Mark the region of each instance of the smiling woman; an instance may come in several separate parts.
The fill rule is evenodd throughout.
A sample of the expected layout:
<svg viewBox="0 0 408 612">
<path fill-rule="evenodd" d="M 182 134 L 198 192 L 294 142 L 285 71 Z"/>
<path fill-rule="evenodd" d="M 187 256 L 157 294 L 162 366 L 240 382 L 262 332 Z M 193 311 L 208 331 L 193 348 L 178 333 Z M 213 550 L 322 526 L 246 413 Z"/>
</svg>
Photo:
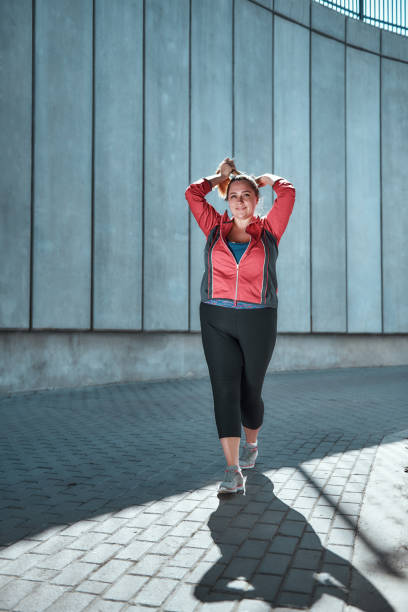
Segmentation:
<svg viewBox="0 0 408 612">
<path fill-rule="evenodd" d="M 241 468 L 253 468 L 258 454 L 257 436 L 263 422 L 264 406 L 261 394 L 264 378 L 275 346 L 277 325 L 277 283 L 275 267 L 279 242 L 289 220 L 295 200 L 295 189 L 289 181 L 276 175 L 266 174 L 257 177 L 239 172 L 231 158 L 225 158 L 220 164 L 215 174 L 196 181 L 187 188 L 185 195 L 194 216 L 206 237 L 204 253 L 205 269 L 201 284 L 200 318 L 203 346 L 212 385 L 216 425 L 227 463 L 224 479 L 219 486 L 219 493 L 231 493 L 243 490 L 244 484 Z M 270 184 L 279 196 L 266 217 L 254 216 L 259 199 L 259 188 Z M 226 212 L 222 216 L 205 200 L 205 195 L 217 186 L 221 197 L 228 201 L 232 219 Z M 246 442 L 240 459 L 238 459 L 242 425 L 245 432 Z"/>
</svg>

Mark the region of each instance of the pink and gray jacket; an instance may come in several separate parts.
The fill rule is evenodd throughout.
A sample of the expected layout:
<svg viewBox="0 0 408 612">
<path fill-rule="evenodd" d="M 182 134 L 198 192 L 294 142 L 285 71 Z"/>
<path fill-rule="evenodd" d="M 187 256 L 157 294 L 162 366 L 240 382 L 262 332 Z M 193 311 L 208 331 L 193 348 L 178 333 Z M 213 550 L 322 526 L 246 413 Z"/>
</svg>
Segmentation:
<svg viewBox="0 0 408 612">
<path fill-rule="evenodd" d="M 276 261 L 278 254 L 278 245 L 288 223 L 295 202 L 295 189 L 291 183 L 283 178 L 278 179 L 272 187 L 278 196 L 266 217 L 254 217 L 245 230 L 250 236 L 250 242 L 238 265 L 227 243 L 227 237 L 232 227 L 233 220 L 228 217 L 227 209 L 222 216 L 204 197 L 212 190 L 211 184 L 205 177 L 189 185 L 185 193 L 190 208 L 196 220 L 207 238 L 204 253 L 205 269 L 201 285 L 201 300 L 206 301 L 213 298 L 221 298 L 247 302 L 276 307 L 278 303 L 277 292 Z"/>
</svg>

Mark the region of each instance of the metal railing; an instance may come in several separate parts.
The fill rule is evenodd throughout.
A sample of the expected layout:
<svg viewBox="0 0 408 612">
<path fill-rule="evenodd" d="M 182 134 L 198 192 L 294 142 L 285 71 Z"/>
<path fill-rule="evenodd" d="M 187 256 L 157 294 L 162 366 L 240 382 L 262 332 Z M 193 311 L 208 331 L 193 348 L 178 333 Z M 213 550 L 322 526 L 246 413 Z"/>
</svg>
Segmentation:
<svg viewBox="0 0 408 612">
<path fill-rule="evenodd" d="M 375 26 L 403 35 L 408 36 L 407 5 L 407 0 L 313 0 L 316 2 L 329 7 L 350 17 L 358 19 Z"/>
</svg>

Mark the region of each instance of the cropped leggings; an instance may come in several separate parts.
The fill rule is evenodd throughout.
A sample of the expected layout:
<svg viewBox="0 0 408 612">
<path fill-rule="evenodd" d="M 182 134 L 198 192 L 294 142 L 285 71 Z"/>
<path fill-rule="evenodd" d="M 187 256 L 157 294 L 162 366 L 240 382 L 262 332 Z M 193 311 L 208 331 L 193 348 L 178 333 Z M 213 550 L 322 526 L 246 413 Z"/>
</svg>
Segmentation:
<svg viewBox="0 0 408 612">
<path fill-rule="evenodd" d="M 272 355 L 276 340 L 277 322 L 277 308 L 237 309 L 208 304 L 200 302 L 200 317 L 203 347 L 209 371 L 213 394 L 215 418 L 219 438 L 226 437 L 241 437 L 241 425 L 251 429 L 258 429 L 263 424 L 264 406 L 261 395 L 265 374 Z"/>
</svg>

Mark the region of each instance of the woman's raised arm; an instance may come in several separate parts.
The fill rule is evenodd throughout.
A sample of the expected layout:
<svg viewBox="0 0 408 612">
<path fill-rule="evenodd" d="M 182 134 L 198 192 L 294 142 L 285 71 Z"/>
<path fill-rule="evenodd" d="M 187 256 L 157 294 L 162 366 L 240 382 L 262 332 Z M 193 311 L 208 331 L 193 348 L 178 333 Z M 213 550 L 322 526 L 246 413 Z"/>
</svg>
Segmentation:
<svg viewBox="0 0 408 612">
<path fill-rule="evenodd" d="M 205 195 L 218 185 L 224 182 L 235 169 L 235 163 L 229 158 L 225 158 L 220 164 L 216 174 L 205 177 L 189 185 L 185 192 L 185 196 L 189 204 L 189 206 L 197 222 L 204 233 L 207 237 L 214 226 L 218 224 L 221 216 L 209 202 L 205 199 Z"/>
<path fill-rule="evenodd" d="M 265 226 L 275 237 L 278 244 L 286 228 L 294 206 L 296 191 L 293 185 L 286 179 L 277 175 L 267 173 L 256 178 L 258 186 L 261 187 L 270 184 L 278 196 L 271 209 L 265 218 Z"/>
</svg>

